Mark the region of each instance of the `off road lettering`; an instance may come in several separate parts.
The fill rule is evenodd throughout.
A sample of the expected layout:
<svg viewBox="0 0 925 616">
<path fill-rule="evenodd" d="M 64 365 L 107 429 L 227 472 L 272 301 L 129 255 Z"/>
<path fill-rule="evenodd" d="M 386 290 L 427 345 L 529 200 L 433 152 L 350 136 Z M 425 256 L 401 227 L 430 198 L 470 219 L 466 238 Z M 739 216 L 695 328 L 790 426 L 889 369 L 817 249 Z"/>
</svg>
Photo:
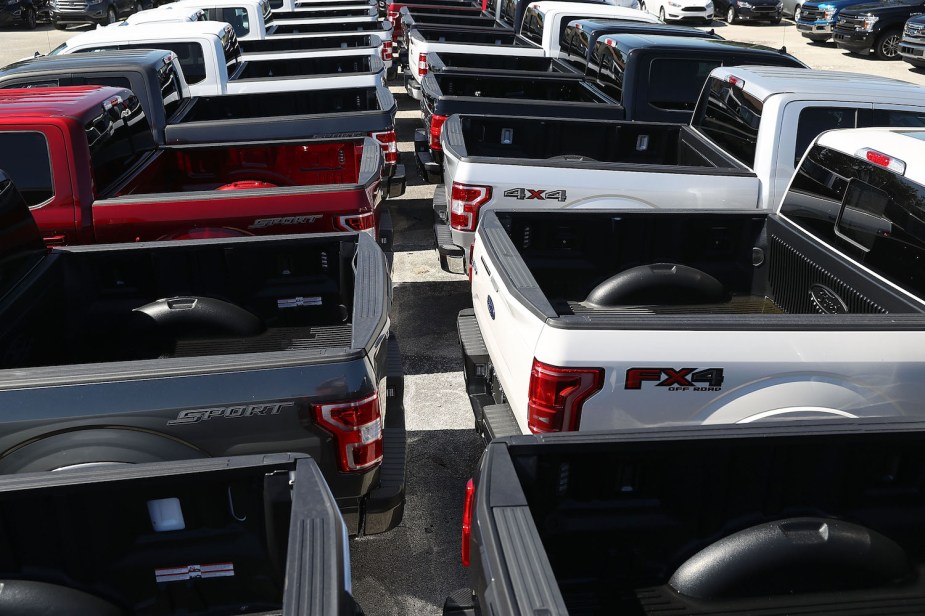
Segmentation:
<svg viewBox="0 0 925 616">
<path fill-rule="evenodd" d="M 507 189 L 503 194 L 506 197 L 513 198 L 519 200 L 556 200 L 564 203 L 567 199 L 566 190 L 550 190 L 521 188 Z"/>
<path fill-rule="evenodd" d="M 311 223 L 321 218 L 321 215 L 307 215 L 303 216 L 297 216 L 256 219 L 247 229 L 260 229 L 280 225 L 298 225 Z"/>
<path fill-rule="evenodd" d="M 720 391 L 724 379 L 723 368 L 711 368 L 707 369 L 687 368 L 632 368 L 627 370 L 625 380 L 625 389 L 640 390 L 645 382 L 652 382 L 657 387 L 666 387 L 670 391 Z"/>
<path fill-rule="evenodd" d="M 167 422 L 168 426 L 192 424 L 219 418 L 231 418 L 276 415 L 280 413 L 282 409 L 294 406 L 295 402 L 290 402 L 208 408 L 187 410 L 180 412 L 176 418 Z"/>
</svg>

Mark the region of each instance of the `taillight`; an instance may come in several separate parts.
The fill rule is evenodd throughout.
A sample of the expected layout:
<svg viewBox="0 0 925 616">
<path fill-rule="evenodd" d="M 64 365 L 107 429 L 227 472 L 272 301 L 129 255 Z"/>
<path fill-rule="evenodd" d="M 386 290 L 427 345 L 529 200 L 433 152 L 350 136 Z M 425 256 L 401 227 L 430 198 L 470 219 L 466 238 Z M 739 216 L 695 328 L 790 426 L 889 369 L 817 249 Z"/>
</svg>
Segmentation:
<svg viewBox="0 0 925 616">
<path fill-rule="evenodd" d="M 418 77 L 424 77 L 428 72 L 428 66 L 426 54 L 420 52 L 418 60 Z"/>
<path fill-rule="evenodd" d="M 469 479 L 466 485 L 465 501 L 463 514 L 462 529 L 461 559 L 463 566 L 470 566 L 470 549 L 471 527 L 475 501 L 474 496 L 475 491 L 473 479 Z"/>
<path fill-rule="evenodd" d="M 355 215 L 346 215 L 338 216 L 336 220 L 339 228 L 346 231 L 364 231 L 371 232 L 375 226 L 375 215 L 371 212 Z"/>
<path fill-rule="evenodd" d="M 579 427 L 582 405 L 593 394 L 602 388 L 604 371 L 600 368 L 565 368 L 548 365 L 534 359 L 528 389 L 528 426 L 533 433 L 575 431 Z"/>
<path fill-rule="evenodd" d="M 868 148 L 864 148 L 855 153 L 858 157 L 895 172 L 903 176 L 906 168 L 906 163 L 899 159 L 890 156 L 881 152 Z"/>
<path fill-rule="evenodd" d="M 390 40 L 384 40 L 383 43 L 382 58 L 385 62 L 393 59 L 393 42 Z"/>
<path fill-rule="evenodd" d="M 442 150 L 442 147 L 440 143 L 440 137 L 443 125 L 447 119 L 447 116 L 443 116 L 435 114 L 431 116 L 429 133 L 430 139 L 430 150 Z"/>
<path fill-rule="evenodd" d="M 385 164 L 397 164 L 399 157 L 397 146 L 397 137 L 394 130 L 378 132 L 370 133 L 370 137 L 376 139 L 380 144 L 384 157 Z"/>
<path fill-rule="evenodd" d="M 480 207 L 489 201 L 492 196 L 492 186 L 483 186 L 469 185 L 453 182 L 451 192 L 450 227 L 460 231 L 474 231 L 478 221 L 478 214 Z"/>
<path fill-rule="evenodd" d="M 339 469 L 344 472 L 364 470 L 379 464 L 383 458 L 382 421 L 378 393 L 358 401 L 338 402 L 312 405 L 316 422 L 334 436 L 337 444 Z"/>
</svg>

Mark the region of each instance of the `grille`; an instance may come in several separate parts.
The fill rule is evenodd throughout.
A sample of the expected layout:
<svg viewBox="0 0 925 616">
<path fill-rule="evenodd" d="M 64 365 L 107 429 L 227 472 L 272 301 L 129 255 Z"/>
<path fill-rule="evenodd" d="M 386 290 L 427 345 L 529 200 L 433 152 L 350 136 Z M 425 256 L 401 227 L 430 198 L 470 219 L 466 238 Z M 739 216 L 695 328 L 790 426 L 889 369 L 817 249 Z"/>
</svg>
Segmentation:
<svg viewBox="0 0 925 616">
<path fill-rule="evenodd" d="M 682 12 L 690 12 L 705 13 L 706 9 L 703 7 L 683 7 L 685 8 L 681 8 Z"/>
<path fill-rule="evenodd" d="M 776 236 L 772 235 L 770 242 L 770 287 L 776 303 L 786 312 L 792 314 L 809 314 L 822 312 L 811 298 L 810 289 L 815 284 L 825 285 L 837 294 L 845 303 L 849 313 L 882 314 L 887 311 L 862 295 Z"/>
<path fill-rule="evenodd" d="M 921 24 L 907 23 L 907 24 L 904 30 L 904 37 L 908 39 L 912 39 L 925 42 L 925 24 Z"/>
<path fill-rule="evenodd" d="M 824 20 L 824 12 L 816 7 L 806 7 L 804 6 L 801 11 L 800 22 L 811 22 Z"/>
<path fill-rule="evenodd" d="M 837 20 L 835 28 L 837 30 L 849 32 L 854 32 L 863 27 L 864 19 L 852 17 L 840 17 Z"/>
<path fill-rule="evenodd" d="M 776 13 L 776 7 L 772 6 L 758 6 L 751 9 L 756 13 Z"/>
<path fill-rule="evenodd" d="M 73 10 L 79 10 L 81 11 L 86 9 L 89 3 L 85 0 L 59 0 L 57 4 L 57 10 L 64 10 L 68 11 Z"/>
</svg>

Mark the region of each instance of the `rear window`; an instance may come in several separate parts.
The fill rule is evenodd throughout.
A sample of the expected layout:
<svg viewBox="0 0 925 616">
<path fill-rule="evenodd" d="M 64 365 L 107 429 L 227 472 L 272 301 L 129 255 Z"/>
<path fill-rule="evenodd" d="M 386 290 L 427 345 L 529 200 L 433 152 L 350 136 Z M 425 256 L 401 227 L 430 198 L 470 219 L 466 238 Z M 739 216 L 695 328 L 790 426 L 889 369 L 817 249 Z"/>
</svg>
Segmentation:
<svg viewBox="0 0 925 616">
<path fill-rule="evenodd" d="M 173 115 L 180 105 L 182 101 L 182 93 L 180 87 L 178 74 L 172 62 L 160 68 L 158 72 L 158 80 L 165 112 L 165 118 L 169 119 Z"/>
<path fill-rule="evenodd" d="M 60 85 L 58 79 L 44 78 L 36 80 L 26 80 L 22 81 L 12 80 L 0 84 L 0 88 L 6 89 L 9 88 L 29 88 L 52 87 L 57 87 Z"/>
<path fill-rule="evenodd" d="M 617 47 L 603 46 L 604 48 L 601 53 L 600 62 L 598 66 L 597 77 L 599 87 L 606 93 L 618 102 L 622 102 L 622 96 L 625 66 L 625 59 L 623 54 Z"/>
<path fill-rule="evenodd" d="M 884 126 L 893 127 L 925 127 L 925 111 L 889 109 L 873 109 L 845 107 L 806 107 L 799 114 L 794 157 L 794 167 L 798 164 L 806 150 L 818 135 L 828 130 L 846 128 Z"/>
<path fill-rule="evenodd" d="M 757 137 L 763 105 L 760 101 L 740 88 L 726 81 L 714 78 L 709 80 L 709 94 L 705 101 L 701 101 L 696 110 L 692 124 L 698 128 L 721 148 L 749 167 L 754 166 Z"/>
<path fill-rule="evenodd" d="M 525 38 L 539 45 L 542 45 L 542 40 L 544 17 L 542 12 L 532 6 L 527 9 L 525 14 L 521 30 L 521 35 Z"/>
<path fill-rule="evenodd" d="M 584 72 L 587 66 L 588 46 L 588 35 L 584 30 L 573 27 L 568 27 L 565 32 L 560 43 L 560 47 L 566 55 L 566 60 Z"/>
<path fill-rule="evenodd" d="M 665 57 L 654 59 L 649 66 L 648 84 L 650 105 L 663 110 L 693 111 L 702 90 L 712 70 L 722 64 L 720 60 L 695 60 Z"/>
<path fill-rule="evenodd" d="M 169 50 L 174 52 L 178 58 L 185 77 L 188 84 L 195 84 L 204 80 L 206 76 L 205 61 L 201 45 L 194 42 L 170 42 L 127 44 L 112 45 L 104 47 L 88 48 L 79 50 L 75 53 L 84 53 L 120 49 L 149 49 L 153 48 Z"/>
<path fill-rule="evenodd" d="M 828 244 L 847 252 L 870 269 L 899 286 L 925 299 L 925 188 L 886 169 L 837 151 L 817 146 L 809 152 L 795 175 L 780 212 L 808 232 Z"/>
<path fill-rule="evenodd" d="M 38 206 L 50 200 L 54 195 L 54 190 L 49 147 L 45 136 L 38 132 L 2 132 L 0 136 L 0 166 L 10 177 L 30 207 Z"/>
<path fill-rule="evenodd" d="M 85 125 L 85 132 L 90 152 L 96 194 L 108 192 L 114 182 L 133 166 L 146 153 L 153 149 L 154 145 L 149 123 L 136 96 L 128 96 L 124 100 L 112 102 L 102 107 L 99 115 Z"/>
</svg>

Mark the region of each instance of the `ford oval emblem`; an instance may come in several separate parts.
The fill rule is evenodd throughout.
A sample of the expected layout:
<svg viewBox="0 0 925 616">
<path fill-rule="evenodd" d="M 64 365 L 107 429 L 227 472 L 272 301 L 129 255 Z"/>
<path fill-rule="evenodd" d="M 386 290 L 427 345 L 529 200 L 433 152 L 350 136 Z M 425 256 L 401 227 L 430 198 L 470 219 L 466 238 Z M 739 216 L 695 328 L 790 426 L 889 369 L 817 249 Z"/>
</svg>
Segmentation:
<svg viewBox="0 0 925 616">
<path fill-rule="evenodd" d="M 493 321 L 495 318 L 495 311 L 494 304 L 492 299 L 489 295 L 487 298 L 487 306 L 489 314 Z"/>
<path fill-rule="evenodd" d="M 829 314 L 848 314 L 848 308 L 843 299 L 833 290 L 821 284 L 813 284 L 810 288 L 810 295 L 813 302 L 818 309 L 824 313 Z"/>
</svg>

